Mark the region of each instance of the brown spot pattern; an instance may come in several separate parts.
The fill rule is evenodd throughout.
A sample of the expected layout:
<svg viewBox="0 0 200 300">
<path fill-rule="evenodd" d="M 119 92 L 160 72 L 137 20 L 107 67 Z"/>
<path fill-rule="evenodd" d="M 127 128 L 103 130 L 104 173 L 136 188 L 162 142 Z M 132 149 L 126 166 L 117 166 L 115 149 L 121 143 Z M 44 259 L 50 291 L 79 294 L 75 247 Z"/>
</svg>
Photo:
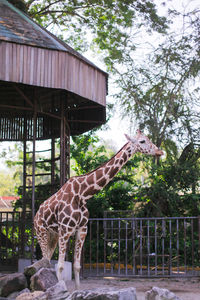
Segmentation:
<svg viewBox="0 0 200 300">
<path fill-rule="evenodd" d="M 109 177 L 112 178 L 113 178 L 115 174 L 119 171 L 119 167 L 113 167 L 110 172 Z"/>
<path fill-rule="evenodd" d="M 127 154 L 124 152 L 122 156 L 122 157 L 124 161 L 124 163 L 127 159 Z"/>
<path fill-rule="evenodd" d="M 79 191 L 79 185 L 77 181 L 75 180 L 74 184 L 73 185 L 74 191 L 77 195 Z"/>
<path fill-rule="evenodd" d="M 88 185 L 91 185 L 94 181 L 94 174 L 92 174 L 88 176 L 87 181 Z"/>
<path fill-rule="evenodd" d="M 80 194 L 82 194 L 85 189 L 87 188 L 87 184 L 86 183 L 82 183 L 81 186 Z"/>
<path fill-rule="evenodd" d="M 98 181 L 97 180 L 97 184 L 101 187 L 104 187 L 106 183 L 107 180 L 103 177 L 103 178 Z"/>
<path fill-rule="evenodd" d="M 101 168 L 97 170 L 96 173 L 96 178 L 97 182 L 101 177 L 102 179 L 103 173 L 103 168 L 102 170 Z"/>
</svg>

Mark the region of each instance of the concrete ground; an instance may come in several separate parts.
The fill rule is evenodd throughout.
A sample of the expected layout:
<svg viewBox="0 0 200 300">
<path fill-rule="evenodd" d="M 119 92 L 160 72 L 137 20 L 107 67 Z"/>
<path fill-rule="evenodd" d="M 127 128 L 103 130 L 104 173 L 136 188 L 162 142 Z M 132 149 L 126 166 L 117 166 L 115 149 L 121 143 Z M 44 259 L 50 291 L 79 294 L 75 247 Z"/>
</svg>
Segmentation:
<svg viewBox="0 0 200 300">
<path fill-rule="evenodd" d="M 182 300 L 200 300 L 200 277 L 196 278 L 178 279 L 174 278 L 166 279 L 168 278 L 162 279 L 133 279 L 115 278 L 109 277 L 111 278 L 90 278 L 81 280 L 81 289 L 92 289 L 101 287 L 104 288 L 110 288 L 112 287 L 117 288 L 121 288 L 132 287 L 136 288 L 137 296 L 138 300 L 145 300 L 145 292 L 149 290 L 154 286 L 167 289 L 172 292 Z M 67 288 L 71 293 L 74 289 L 74 280 L 70 281 L 67 281 Z"/>
</svg>

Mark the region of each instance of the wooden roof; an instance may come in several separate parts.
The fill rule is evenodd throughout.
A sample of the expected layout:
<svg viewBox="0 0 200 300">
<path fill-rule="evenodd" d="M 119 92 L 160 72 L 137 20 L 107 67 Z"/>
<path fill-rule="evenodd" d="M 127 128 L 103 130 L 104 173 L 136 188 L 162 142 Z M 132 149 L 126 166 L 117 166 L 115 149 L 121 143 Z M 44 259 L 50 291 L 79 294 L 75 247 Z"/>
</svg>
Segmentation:
<svg viewBox="0 0 200 300">
<path fill-rule="evenodd" d="M 98 69 L 98 67 L 96 66 L 82 55 L 51 33 L 32 20 L 28 15 L 18 9 L 6 0 L 0 0 L 0 12 L 1 10 L 0 19 L 0 39 L 3 40 L 17 43 L 18 44 L 22 44 L 55 50 L 64 51 L 72 54 L 82 60 Z M 103 72 L 100 68 L 99 70 Z"/>
<path fill-rule="evenodd" d="M 59 136 L 59 126 L 54 118 L 53 129 L 51 116 L 57 118 L 61 113 L 60 102 L 64 100 L 65 114 L 69 123 L 71 135 L 82 133 L 102 124 L 105 122 L 107 86 L 108 75 L 62 41 L 40 26 L 22 12 L 5 0 L 0 0 L 0 140 L 20 140 L 24 134 L 23 125 L 26 119 L 31 121 L 33 113 L 34 99 L 37 98 L 38 124 L 42 124 L 38 130 L 37 139 L 45 139 L 51 137 L 52 133 L 55 137 Z M 19 132 L 16 131 L 20 128 Z"/>
</svg>

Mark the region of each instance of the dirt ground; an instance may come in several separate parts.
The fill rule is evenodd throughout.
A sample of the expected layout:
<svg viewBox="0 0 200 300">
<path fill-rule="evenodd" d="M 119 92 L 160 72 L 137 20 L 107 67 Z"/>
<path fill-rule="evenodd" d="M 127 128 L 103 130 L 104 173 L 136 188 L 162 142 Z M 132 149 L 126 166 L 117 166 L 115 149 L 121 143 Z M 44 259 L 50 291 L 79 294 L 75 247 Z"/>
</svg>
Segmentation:
<svg viewBox="0 0 200 300">
<path fill-rule="evenodd" d="M 161 288 L 165 288 L 171 291 L 182 300 L 200 300 L 200 278 L 184 279 L 165 279 L 167 278 L 161 279 L 134 279 L 114 278 L 110 277 L 105 279 L 97 278 L 90 278 L 81 280 L 81 289 L 83 290 L 88 289 L 92 289 L 100 287 L 104 288 L 108 288 L 112 287 L 119 288 L 133 287 L 136 288 L 137 296 L 137 300 L 145 300 L 145 292 L 149 290 L 154 286 Z M 67 288 L 71 293 L 74 289 L 74 281 L 67 281 Z"/>
</svg>

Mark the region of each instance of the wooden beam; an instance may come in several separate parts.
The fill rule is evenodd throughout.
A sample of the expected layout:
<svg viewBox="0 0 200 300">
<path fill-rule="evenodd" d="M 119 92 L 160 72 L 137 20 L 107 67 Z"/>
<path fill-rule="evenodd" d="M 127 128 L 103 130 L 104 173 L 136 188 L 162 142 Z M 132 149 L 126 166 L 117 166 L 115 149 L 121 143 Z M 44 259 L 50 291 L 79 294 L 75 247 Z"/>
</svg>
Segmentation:
<svg viewBox="0 0 200 300">
<path fill-rule="evenodd" d="M 68 110 L 72 111 L 80 110 L 91 109 L 99 109 L 100 106 L 95 105 L 97 106 L 92 105 L 94 106 L 85 106 L 81 107 L 83 106 L 79 107 L 73 107 Z"/>
<path fill-rule="evenodd" d="M 29 107 L 18 106 L 10 105 L 6 105 L 0 104 L 0 107 L 3 108 L 21 110 L 33 111 L 33 109 Z"/>
<path fill-rule="evenodd" d="M 53 118 L 55 118 L 61 120 L 61 116 L 55 115 L 54 114 L 42 111 L 42 112 L 39 113 L 42 114 L 52 117 Z"/>
<path fill-rule="evenodd" d="M 92 120 L 70 120 L 69 118 L 68 122 L 70 123 L 74 122 L 79 123 L 91 123 L 102 124 L 102 121 Z"/>
<path fill-rule="evenodd" d="M 13 85 L 16 90 L 23 98 L 33 109 L 34 106 L 30 99 L 22 92 L 24 91 L 20 91 L 22 90 L 18 87 L 19 86 Z"/>
</svg>

